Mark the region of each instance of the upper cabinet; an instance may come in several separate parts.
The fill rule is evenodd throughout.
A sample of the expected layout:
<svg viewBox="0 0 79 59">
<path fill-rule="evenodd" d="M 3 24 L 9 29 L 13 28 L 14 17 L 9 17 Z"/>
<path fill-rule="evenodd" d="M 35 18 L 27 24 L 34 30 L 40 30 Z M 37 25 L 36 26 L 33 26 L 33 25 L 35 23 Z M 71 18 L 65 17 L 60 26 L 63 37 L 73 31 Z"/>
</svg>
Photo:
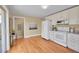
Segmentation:
<svg viewBox="0 0 79 59">
<path fill-rule="evenodd" d="M 56 15 L 52 15 L 45 18 L 47 19 L 45 20 L 49 19 L 47 20 L 51 20 L 51 25 L 56 25 L 57 20 L 57 16 Z"/>
<path fill-rule="evenodd" d="M 74 7 L 76 8 L 69 9 L 68 12 L 69 16 L 68 14 L 69 18 L 69 24 L 79 24 L 79 7 Z"/>
<path fill-rule="evenodd" d="M 52 25 L 56 25 L 57 19 L 57 15 L 56 14 L 52 16 Z"/>
<path fill-rule="evenodd" d="M 53 15 L 48 16 L 47 18 L 51 20 L 52 20 L 52 25 L 56 25 L 58 20 L 59 21 L 65 20 L 64 21 L 69 23 L 70 25 L 73 24 L 79 24 L 79 6 L 73 8 L 60 12 Z"/>
<path fill-rule="evenodd" d="M 68 11 L 69 10 L 66 10 L 62 12 L 61 13 L 63 20 L 68 20 L 68 14 L 69 16 Z"/>
<path fill-rule="evenodd" d="M 52 15 L 52 25 L 56 25 L 57 23 L 57 21 L 64 21 L 64 23 L 67 19 L 68 21 L 68 11 L 65 11 Z"/>
</svg>

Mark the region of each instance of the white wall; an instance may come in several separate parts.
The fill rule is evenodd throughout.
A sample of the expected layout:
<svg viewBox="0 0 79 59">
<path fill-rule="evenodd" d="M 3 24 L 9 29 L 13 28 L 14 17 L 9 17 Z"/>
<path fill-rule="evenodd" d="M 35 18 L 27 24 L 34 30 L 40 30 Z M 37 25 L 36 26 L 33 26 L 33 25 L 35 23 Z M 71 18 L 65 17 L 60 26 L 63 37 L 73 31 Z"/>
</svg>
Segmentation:
<svg viewBox="0 0 79 59">
<path fill-rule="evenodd" d="M 40 35 L 41 34 L 41 30 L 42 20 L 40 18 L 34 17 L 28 16 L 30 17 L 25 17 L 24 24 L 24 36 L 25 38 L 37 35 Z M 29 30 L 29 24 L 32 23 L 36 23 L 37 25 L 37 29 L 35 30 Z"/>
</svg>

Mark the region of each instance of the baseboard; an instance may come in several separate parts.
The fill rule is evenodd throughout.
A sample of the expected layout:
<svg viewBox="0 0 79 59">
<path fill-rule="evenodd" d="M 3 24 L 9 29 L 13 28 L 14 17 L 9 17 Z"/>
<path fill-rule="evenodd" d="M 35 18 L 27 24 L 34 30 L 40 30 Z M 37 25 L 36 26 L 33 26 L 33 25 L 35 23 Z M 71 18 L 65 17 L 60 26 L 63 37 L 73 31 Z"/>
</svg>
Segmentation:
<svg viewBox="0 0 79 59">
<path fill-rule="evenodd" d="M 38 36 L 42 34 L 36 34 L 34 35 L 25 36 L 24 38 L 30 38 L 28 37 Z"/>
</svg>

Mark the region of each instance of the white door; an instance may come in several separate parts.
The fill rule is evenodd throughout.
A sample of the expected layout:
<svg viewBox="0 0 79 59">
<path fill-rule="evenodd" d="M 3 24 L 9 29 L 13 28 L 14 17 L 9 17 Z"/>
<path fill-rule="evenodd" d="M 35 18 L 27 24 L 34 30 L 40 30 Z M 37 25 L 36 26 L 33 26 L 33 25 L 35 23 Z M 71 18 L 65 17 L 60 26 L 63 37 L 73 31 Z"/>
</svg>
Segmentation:
<svg viewBox="0 0 79 59">
<path fill-rule="evenodd" d="M 24 18 L 18 18 L 20 17 L 16 18 L 15 19 L 15 28 L 16 38 L 24 38 Z"/>
</svg>

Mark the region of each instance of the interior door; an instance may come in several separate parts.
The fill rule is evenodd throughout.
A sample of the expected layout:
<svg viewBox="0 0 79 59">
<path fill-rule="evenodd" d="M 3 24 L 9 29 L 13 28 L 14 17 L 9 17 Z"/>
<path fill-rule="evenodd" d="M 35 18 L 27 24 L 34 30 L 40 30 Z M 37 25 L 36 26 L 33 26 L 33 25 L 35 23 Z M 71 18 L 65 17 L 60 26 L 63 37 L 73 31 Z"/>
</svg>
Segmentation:
<svg viewBox="0 0 79 59">
<path fill-rule="evenodd" d="M 24 18 L 15 18 L 15 26 L 16 38 L 24 38 Z"/>
</svg>

